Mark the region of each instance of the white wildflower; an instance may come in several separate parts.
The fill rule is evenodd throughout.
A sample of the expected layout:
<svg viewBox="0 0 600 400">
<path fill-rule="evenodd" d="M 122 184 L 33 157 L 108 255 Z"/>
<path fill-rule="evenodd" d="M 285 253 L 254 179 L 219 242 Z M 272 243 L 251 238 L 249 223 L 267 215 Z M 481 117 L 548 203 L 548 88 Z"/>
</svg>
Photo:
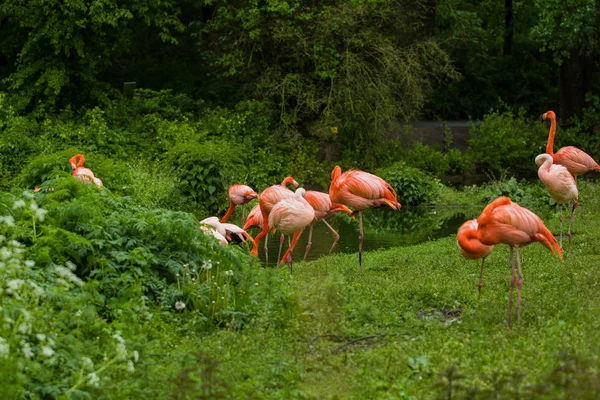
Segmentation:
<svg viewBox="0 0 600 400">
<path fill-rule="evenodd" d="M 15 240 L 10 240 L 8 243 L 8 245 L 13 247 L 15 248 L 19 248 L 23 246 L 21 243 Z"/>
<path fill-rule="evenodd" d="M 127 364 L 127 368 L 128 372 L 132 373 L 135 372 L 135 368 L 134 364 L 130 359 Z"/>
<path fill-rule="evenodd" d="M 33 296 L 39 297 L 43 295 L 44 293 L 44 289 L 42 288 L 34 282 L 33 281 L 29 281 L 31 282 L 28 282 L 30 287 L 32 288 L 32 293 L 35 295 Z"/>
<path fill-rule="evenodd" d="M 22 349 L 22 351 L 25 357 L 29 359 L 32 359 L 34 356 L 33 352 L 29 343 L 23 340 L 20 342 Z"/>
<path fill-rule="evenodd" d="M 1 248 L 0 249 L 0 258 L 4 260 L 11 258 L 13 253 L 7 247 L 3 247 Z"/>
<path fill-rule="evenodd" d="M 99 377 L 95 374 L 97 373 L 93 372 L 87 375 L 88 381 L 89 384 L 94 387 L 98 387 L 99 385 Z"/>
<path fill-rule="evenodd" d="M 36 202 L 34 201 L 32 201 L 30 205 L 30 209 L 33 211 L 37 211 L 39 207 L 38 206 Z"/>
<path fill-rule="evenodd" d="M 120 343 L 124 344 L 125 342 L 125 341 L 119 333 L 117 333 L 112 336 L 115 339 Z"/>
<path fill-rule="evenodd" d="M 44 334 L 36 334 L 36 338 L 40 341 L 45 341 L 46 339 L 46 335 Z"/>
<path fill-rule="evenodd" d="M 15 210 L 19 208 L 21 208 L 25 207 L 26 204 L 24 200 L 21 199 L 14 201 L 12 209 Z"/>
<path fill-rule="evenodd" d="M 7 292 L 10 294 L 17 292 L 24 283 L 24 280 L 20 279 L 15 279 L 8 281 L 6 284 L 7 288 Z"/>
<path fill-rule="evenodd" d="M 134 350 L 133 353 L 133 359 L 135 363 L 137 363 L 139 359 L 139 354 L 137 350 Z"/>
<path fill-rule="evenodd" d="M 118 343 L 116 349 L 116 355 L 118 359 L 123 360 L 127 358 L 127 349 L 125 344 L 123 343 Z"/>
<path fill-rule="evenodd" d="M 0 337 L 0 358 L 8 358 L 8 357 L 10 350 L 10 346 L 7 342 L 3 337 Z"/>
<path fill-rule="evenodd" d="M 175 303 L 175 308 L 180 311 L 181 310 L 183 310 L 186 306 L 187 305 L 183 302 L 179 301 Z"/>
<path fill-rule="evenodd" d="M 74 263 L 68 260 L 68 261 L 65 262 L 66 267 L 70 269 L 71 271 L 75 271 L 77 267 Z"/>
<path fill-rule="evenodd" d="M 21 313 L 25 322 L 31 321 L 32 319 L 30 312 L 25 309 L 21 309 Z"/>
<path fill-rule="evenodd" d="M 32 268 L 35 264 L 36 263 L 32 260 L 25 260 L 24 264 L 29 268 Z"/>
<path fill-rule="evenodd" d="M 71 269 L 60 266 L 56 265 L 58 266 L 55 266 L 55 270 L 58 274 L 60 276 L 66 280 L 70 281 L 78 286 L 82 286 L 83 285 L 83 281 L 73 273 Z M 68 265 L 68 261 L 66 264 Z"/>
<path fill-rule="evenodd" d="M 233 276 L 234 272 L 233 274 L 233 270 L 227 270 L 229 271 L 225 271 L 225 275 L 228 276 Z"/>
<path fill-rule="evenodd" d="M 201 268 L 205 270 L 210 270 L 212 268 L 212 264 L 210 260 L 202 263 Z"/>
<path fill-rule="evenodd" d="M 53 339 L 52 338 L 48 338 L 48 343 L 51 347 L 55 347 L 55 343 Z"/>
<path fill-rule="evenodd" d="M 54 350 L 48 346 L 42 346 L 41 350 L 41 354 L 46 357 L 50 357 L 54 354 Z"/>
<path fill-rule="evenodd" d="M 256 281 L 255 286 L 259 286 L 259 283 L 257 282 Z"/>
<path fill-rule="evenodd" d="M 27 323 L 24 322 L 20 324 L 17 329 L 18 332 L 23 334 L 27 334 L 31 333 L 31 325 Z"/>
<path fill-rule="evenodd" d="M 94 365 L 92 361 L 89 357 L 84 357 L 86 356 L 82 357 L 82 363 L 84 368 L 93 368 Z"/>
<path fill-rule="evenodd" d="M 76 317 L 80 317 L 82 315 L 82 311 L 80 310 L 78 310 L 75 314 Z"/>
<path fill-rule="evenodd" d="M 36 210 L 35 214 L 35 218 L 41 222 L 44 221 L 45 217 L 45 216 L 48 211 L 42 208 L 40 208 Z"/>
<path fill-rule="evenodd" d="M 0 235 L 0 243 L 3 243 L 6 239 L 7 238 L 3 235 Z"/>
<path fill-rule="evenodd" d="M 30 191 L 23 191 L 22 194 L 22 196 L 30 199 L 34 198 L 34 194 Z"/>
<path fill-rule="evenodd" d="M 8 226 L 9 227 L 13 227 L 15 226 L 14 221 L 14 219 L 12 215 L 7 215 L 3 217 L 0 217 L 0 223 L 2 223 L 2 222 Z"/>
</svg>

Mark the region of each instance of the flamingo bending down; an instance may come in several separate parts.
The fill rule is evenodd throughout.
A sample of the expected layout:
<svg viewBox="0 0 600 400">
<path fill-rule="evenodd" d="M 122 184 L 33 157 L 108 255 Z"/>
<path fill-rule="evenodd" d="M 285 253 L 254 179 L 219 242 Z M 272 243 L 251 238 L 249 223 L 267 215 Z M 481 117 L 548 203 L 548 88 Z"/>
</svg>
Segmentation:
<svg viewBox="0 0 600 400">
<path fill-rule="evenodd" d="M 537 215 L 529 210 L 518 205 L 506 197 L 499 197 L 486 206 L 475 222 L 467 221 L 459 230 L 458 244 L 461 248 L 461 252 L 468 258 L 477 258 L 478 250 L 480 257 L 492 251 L 482 246 L 493 246 L 497 244 L 507 244 L 510 248 L 510 256 L 512 275 L 508 306 L 508 316 L 507 325 L 510 330 L 511 311 L 514 288 L 516 281 L 518 289 L 517 299 L 518 321 L 520 321 L 521 307 L 521 294 L 523 279 L 519 248 L 526 246 L 534 242 L 539 242 L 549 249 L 551 253 L 557 253 L 562 261 L 562 251 L 552 234 Z M 513 250 L 516 249 L 518 269 L 518 281 L 515 268 Z"/>
<path fill-rule="evenodd" d="M 100 189 L 103 185 L 102 181 L 98 178 L 96 178 L 93 172 L 90 169 L 82 167 L 85 161 L 83 154 L 78 154 L 69 159 L 72 169 L 72 176 L 73 176 L 82 181 L 88 181 L 93 182 Z"/>
<path fill-rule="evenodd" d="M 221 223 L 217 217 L 209 217 L 199 222 L 202 230 L 206 233 L 214 236 L 224 244 L 231 243 L 240 243 L 248 240 L 252 243 L 254 243 L 254 239 L 243 229 L 234 224 L 226 223 Z M 208 228 L 207 225 L 215 229 Z"/>
<path fill-rule="evenodd" d="M 352 211 L 343 205 L 339 205 L 333 208 L 330 196 L 326 193 L 311 190 L 307 190 L 305 196 L 305 200 L 313 207 L 315 214 L 315 222 L 322 221 L 333 233 L 335 237 L 334 241 L 330 249 L 329 255 L 341 237 L 330 224 L 325 220 L 331 215 L 337 212 L 342 211 L 351 215 Z M 311 223 L 309 233 L 308 244 L 307 244 L 304 256 L 305 261 L 312 245 L 311 241 L 314 223 Z"/>
<path fill-rule="evenodd" d="M 293 197 L 282 200 L 275 204 L 270 212 L 268 219 L 268 224 L 276 229 L 285 235 L 293 235 L 292 241 L 282 259 L 281 263 L 288 262 L 291 272 L 292 268 L 292 253 L 299 238 L 304 229 L 314 221 L 315 217 L 315 212 L 313 208 L 304 197 L 307 192 L 302 188 L 298 188 Z"/>
<path fill-rule="evenodd" d="M 401 205 L 397 200 L 397 196 L 395 191 L 391 185 L 379 177 L 363 171 L 355 170 L 349 170 L 343 173 L 340 167 L 336 166 L 333 170 L 331 175 L 332 181 L 329 190 L 329 194 L 334 207 L 345 205 L 352 207 L 359 215 L 360 232 L 359 235 L 359 268 L 362 273 L 362 244 L 364 235 L 363 231 L 362 216 L 362 211 L 366 209 L 381 206 L 385 204 L 394 210 L 400 209 Z"/>
<path fill-rule="evenodd" d="M 292 184 L 297 188 L 298 184 L 291 175 L 284 179 L 280 185 L 274 185 L 267 188 L 259 195 L 259 205 L 263 220 L 263 226 L 261 231 L 255 238 L 255 243 L 251 251 L 253 255 L 258 256 L 258 247 L 262 238 L 268 234 L 269 228 L 268 217 L 274 205 L 284 199 L 293 197 L 295 193 L 285 187 L 288 184 Z M 266 262 L 268 265 L 268 252 L 265 252 Z M 280 251 L 283 241 L 283 235 L 280 240 Z"/>
<path fill-rule="evenodd" d="M 551 124 L 546 149 L 546 153 L 552 156 L 554 164 L 564 165 L 572 175 L 576 178 L 581 175 L 593 170 L 600 171 L 600 167 L 592 157 L 579 148 L 572 146 L 561 147 L 555 154 L 553 148 L 556 129 L 556 114 L 552 111 L 548 111 L 541 116 L 543 120 L 549 119 Z"/>
<path fill-rule="evenodd" d="M 571 228 L 574 218 L 574 214 L 575 210 L 578 205 L 578 189 L 574 178 L 564 165 L 553 164 L 552 156 L 548 154 L 541 154 L 536 157 L 535 162 L 539 167 L 538 171 L 538 175 L 540 179 L 544 184 L 551 197 L 557 204 L 560 210 L 560 247 L 562 250 L 562 225 L 563 223 L 562 206 L 572 200 L 574 201 L 567 237 L 570 243 L 571 239 Z"/>
<path fill-rule="evenodd" d="M 228 193 L 230 201 L 229 207 L 225 215 L 222 217 L 221 222 L 225 223 L 233 213 L 235 206 L 239 205 L 243 206 L 252 200 L 258 198 L 258 194 L 250 187 L 245 185 L 236 184 L 229 187 Z M 242 220 L 244 220 L 244 211 L 242 211 Z"/>
<path fill-rule="evenodd" d="M 475 260 L 481 258 L 482 260 L 478 288 L 478 300 L 480 297 L 481 289 L 483 285 L 482 279 L 485 259 L 492 251 L 494 247 L 493 245 L 486 245 L 480 242 L 478 238 L 478 224 L 476 219 L 470 220 L 462 224 L 457 233 L 457 243 L 462 254 L 466 259 Z"/>
</svg>

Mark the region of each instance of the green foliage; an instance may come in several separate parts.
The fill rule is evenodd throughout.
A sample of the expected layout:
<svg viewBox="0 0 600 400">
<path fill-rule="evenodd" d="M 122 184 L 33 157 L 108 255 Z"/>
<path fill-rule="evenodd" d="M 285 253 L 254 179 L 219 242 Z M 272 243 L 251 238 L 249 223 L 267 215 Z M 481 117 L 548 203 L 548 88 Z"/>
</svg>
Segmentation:
<svg viewBox="0 0 600 400">
<path fill-rule="evenodd" d="M 406 154 L 404 158 L 407 164 L 411 166 L 430 173 L 438 178 L 442 178 L 447 174 L 462 174 L 469 164 L 466 156 L 462 154 L 460 150 L 452 148 L 446 152 L 442 152 L 431 146 L 425 145 L 417 141 L 410 150 Z"/>
<path fill-rule="evenodd" d="M 390 183 L 397 193 L 399 202 L 404 206 L 413 206 L 426 203 L 433 202 L 443 186 L 439 180 L 428 175 L 418 169 L 410 167 L 401 161 L 391 166 L 378 171 L 377 175 Z"/>
<path fill-rule="evenodd" d="M 547 129 L 541 122 L 533 126 L 526 118 L 524 110 L 520 110 L 518 114 L 508 110 L 503 112 L 493 111 L 486 115 L 481 125 L 471 127 L 470 131 L 469 148 L 467 154 L 477 165 L 481 169 L 489 173 L 497 175 L 507 171 L 518 176 L 534 177 L 538 168 L 534 161 L 537 155 L 545 152 L 545 145 L 547 138 Z"/>
</svg>

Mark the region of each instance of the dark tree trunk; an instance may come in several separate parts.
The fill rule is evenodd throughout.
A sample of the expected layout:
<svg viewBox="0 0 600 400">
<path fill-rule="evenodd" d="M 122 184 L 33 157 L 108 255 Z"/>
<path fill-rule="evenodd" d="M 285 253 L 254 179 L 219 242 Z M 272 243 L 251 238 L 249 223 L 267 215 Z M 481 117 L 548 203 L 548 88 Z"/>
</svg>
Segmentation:
<svg viewBox="0 0 600 400">
<path fill-rule="evenodd" d="M 504 8 L 505 14 L 504 38 L 503 55 L 508 56 L 512 54 L 513 30 L 513 0 L 505 0 L 505 4 Z"/>
<path fill-rule="evenodd" d="M 571 118 L 576 116 L 581 118 L 583 111 L 587 104 L 585 99 L 586 95 L 592 88 L 592 76 L 594 60 L 592 56 L 579 54 L 579 50 L 571 50 L 569 57 L 563 61 L 560 67 L 559 79 L 560 91 L 560 113 L 559 117 L 564 125 L 568 126 Z"/>
</svg>

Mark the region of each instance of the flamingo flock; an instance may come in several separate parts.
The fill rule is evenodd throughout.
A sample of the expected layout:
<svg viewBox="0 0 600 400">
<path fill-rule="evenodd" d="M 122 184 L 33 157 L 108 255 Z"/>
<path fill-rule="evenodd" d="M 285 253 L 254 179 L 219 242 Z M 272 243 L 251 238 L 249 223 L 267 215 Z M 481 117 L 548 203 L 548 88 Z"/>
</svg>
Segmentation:
<svg viewBox="0 0 600 400">
<path fill-rule="evenodd" d="M 359 234 L 358 241 L 359 269 L 362 273 L 362 248 L 364 236 L 362 214 L 367 209 L 386 206 L 394 210 L 400 210 L 401 206 L 394 188 L 382 178 L 367 172 L 352 169 L 344 172 L 336 165 L 331 174 L 331 182 L 328 193 L 302 189 L 293 177 L 288 176 L 279 184 L 267 187 L 259 194 L 249 186 L 238 184 L 232 185 L 228 191 L 230 202 L 228 210 L 222 218 L 210 217 L 200 221 L 201 229 L 224 244 L 249 241 L 252 245 L 251 254 L 258 256 L 259 245 L 264 237 L 265 260 L 268 264 L 267 241 L 269 232 L 279 231 L 281 233 L 277 265 L 287 263 L 292 271 L 292 253 L 302 233 L 309 227 L 309 236 L 304 255 L 304 260 L 311 249 L 312 232 L 315 222 L 323 222 L 335 236 L 329 252 L 333 250 L 340 237 L 326 219 L 334 213 L 342 212 L 359 217 Z M 537 241 L 562 260 L 563 256 L 562 229 L 562 205 L 574 201 L 567 235 L 570 243 L 572 236 L 571 231 L 578 200 L 577 176 L 593 171 L 600 171 L 600 167 L 591 156 L 573 146 L 564 147 L 554 154 L 553 147 L 556 130 L 556 115 L 552 110 L 541 115 L 544 120 L 551 120 L 546 152 L 535 157 L 539 177 L 560 210 L 560 232 L 559 243 L 535 213 L 513 202 L 508 197 L 499 197 L 486 206 L 478 218 L 464 222 L 457 232 L 457 244 L 463 257 L 470 260 L 482 259 L 478 287 L 478 298 L 481 294 L 485 260 L 497 244 L 509 245 L 510 251 L 511 278 L 508 304 L 507 327 L 511 329 L 511 315 L 514 290 L 517 286 L 517 319 L 521 319 L 521 296 L 523 281 L 520 249 Z M 84 157 L 79 153 L 70 159 L 74 178 L 95 183 L 99 188 L 103 183 L 88 169 L 83 167 Z M 237 206 L 243 206 L 255 199 L 259 200 L 246 218 L 242 210 L 243 228 L 227 222 Z M 284 235 L 293 235 L 287 250 L 281 257 Z M 254 238 L 246 231 L 251 228 L 259 228 L 260 232 Z M 288 185 L 294 186 L 295 191 L 289 190 Z"/>
</svg>

